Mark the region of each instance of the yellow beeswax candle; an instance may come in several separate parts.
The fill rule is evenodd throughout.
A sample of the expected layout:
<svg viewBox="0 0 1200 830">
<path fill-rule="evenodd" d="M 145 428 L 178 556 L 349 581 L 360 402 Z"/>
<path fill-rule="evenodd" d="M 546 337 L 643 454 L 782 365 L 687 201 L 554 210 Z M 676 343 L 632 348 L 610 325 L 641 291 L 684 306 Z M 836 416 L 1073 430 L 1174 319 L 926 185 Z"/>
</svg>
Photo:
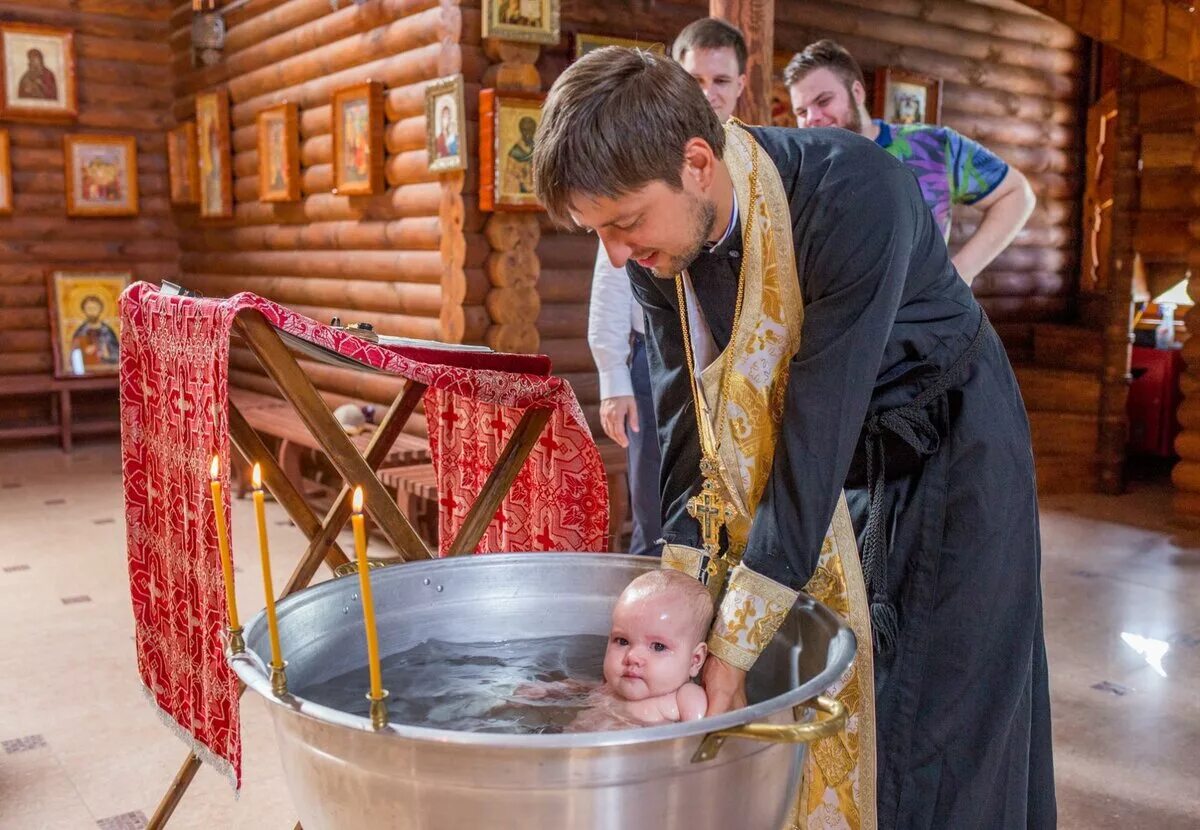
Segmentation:
<svg viewBox="0 0 1200 830">
<path fill-rule="evenodd" d="M 220 466 L 218 456 L 214 456 L 210 467 L 211 489 L 223 576 L 227 602 L 229 626 L 232 631 L 240 628 L 237 614 L 233 572 L 223 505 L 223 496 L 220 478 Z"/>
<path fill-rule="evenodd" d="M 255 462 L 252 474 L 253 500 L 257 523 L 260 546 L 261 562 L 265 593 L 265 608 L 267 615 L 272 656 L 272 667 L 282 669 L 284 665 L 281 653 L 270 564 L 262 485 L 261 465 Z"/>
<path fill-rule="evenodd" d="M 352 504 L 352 524 L 355 542 L 356 557 L 362 600 L 367 643 L 371 698 L 376 701 L 383 697 L 379 651 L 367 556 L 367 544 L 362 510 L 363 506 L 363 493 L 361 487 L 355 487 Z"/>
</svg>

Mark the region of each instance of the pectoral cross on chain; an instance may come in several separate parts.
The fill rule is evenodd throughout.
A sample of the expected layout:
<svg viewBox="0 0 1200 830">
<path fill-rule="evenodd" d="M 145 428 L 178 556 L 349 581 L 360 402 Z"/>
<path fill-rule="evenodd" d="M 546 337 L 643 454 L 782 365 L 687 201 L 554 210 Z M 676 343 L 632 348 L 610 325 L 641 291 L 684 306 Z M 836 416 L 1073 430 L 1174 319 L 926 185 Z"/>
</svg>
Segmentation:
<svg viewBox="0 0 1200 830">
<path fill-rule="evenodd" d="M 720 491 L 715 466 L 706 459 L 700 464 L 704 479 L 701 492 L 689 499 L 687 505 L 688 513 L 700 523 L 702 544 L 705 552 L 707 569 L 710 575 L 715 574 L 717 569 L 713 560 L 720 557 L 720 530 L 734 514 L 734 506 L 725 499 Z"/>
</svg>

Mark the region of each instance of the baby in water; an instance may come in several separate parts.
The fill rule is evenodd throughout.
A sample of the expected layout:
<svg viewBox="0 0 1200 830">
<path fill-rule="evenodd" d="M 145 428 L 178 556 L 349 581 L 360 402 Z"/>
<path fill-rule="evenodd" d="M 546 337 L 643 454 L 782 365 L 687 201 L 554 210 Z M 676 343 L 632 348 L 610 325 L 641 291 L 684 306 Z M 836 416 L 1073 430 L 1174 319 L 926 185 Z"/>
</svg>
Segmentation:
<svg viewBox="0 0 1200 830">
<path fill-rule="evenodd" d="M 527 699 L 550 699 L 578 696 L 586 692 L 585 708 L 567 728 L 569 732 L 597 731 L 700 719 L 707 710 L 707 693 L 694 682 L 707 656 L 706 638 L 715 612 L 708 590 L 693 578 L 672 570 L 654 570 L 637 577 L 626 587 L 615 606 L 603 666 L 604 682 L 598 686 L 571 680 L 526 686 L 516 693 Z"/>
</svg>

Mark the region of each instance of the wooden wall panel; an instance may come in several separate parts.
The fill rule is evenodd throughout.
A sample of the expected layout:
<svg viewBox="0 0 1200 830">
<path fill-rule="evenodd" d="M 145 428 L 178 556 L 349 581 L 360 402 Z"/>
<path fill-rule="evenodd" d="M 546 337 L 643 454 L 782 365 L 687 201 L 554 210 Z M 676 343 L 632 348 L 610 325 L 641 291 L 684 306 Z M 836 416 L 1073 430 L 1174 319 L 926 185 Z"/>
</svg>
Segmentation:
<svg viewBox="0 0 1200 830">
<path fill-rule="evenodd" d="M 134 3 L 117 0 L 96 0 L 84 4 L 35 0 L 11 0 L 0 3 L 0 19 L 68 28 L 75 33 L 79 118 L 69 123 L 41 123 L 0 118 L 0 127 L 10 133 L 14 197 L 14 213 L 0 218 L 0 373 L 50 373 L 53 367 L 45 285 L 46 272 L 59 269 L 129 270 L 136 279 L 154 280 L 178 278 L 178 243 L 167 197 L 165 130 L 169 123 L 170 87 L 170 53 L 166 46 L 170 4 L 156 0 Z M 91 131 L 135 136 L 138 154 L 139 215 L 129 218 L 75 218 L 66 216 L 63 135 Z M 5 401 L 4 420 L 44 419 L 44 401 Z M 95 406 L 111 409 L 116 398 L 111 394 L 83 404 L 82 418 Z"/>
<path fill-rule="evenodd" d="M 475 192 L 474 173 L 430 174 L 426 169 L 424 91 L 427 81 L 462 71 L 467 77 L 467 141 L 476 144 L 478 82 L 485 62 L 479 42 L 479 11 L 450 0 L 376 0 L 364 5 L 316 0 L 253 0 L 227 17 L 228 35 L 221 61 L 208 68 L 192 68 L 189 55 L 190 2 L 177 3 L 169 25 L 175 82 L 172 103 L 174 120 L 192 118 L 196 93 L 225 88 L 230 95 L 235 205 L 233 220 L 203 220 L 194 209 L 177 209 L 183 282 L 215 297 L 249 289 L 324 322 L 336 314 L 345 322 L 370 321 L 383 333 L 456 342 L 481 342 L 489 324 L 482 290 L 465 272 L 474 257 L 479 268 L 480 227 L 470 224 L 462 195 Z M 377 195 L 348 197 L 332 194 L 331 94 L 335 89 L 370 79 L 384 84 L 386 189 Z M 302 199 L 289 203 L 258 202 L 257 113 L 263 108 L 287 100 L 299 104 Z M 348 372 L 313 366 L 317 386 L 327 392 L 381 402 L 389 399 L 396 384 L 356 379 Z M 264 388 L 246 355 L 237 355 L 236 384 Z M 464 36 L 475 45 L 461 47 Z"/>
</svg>

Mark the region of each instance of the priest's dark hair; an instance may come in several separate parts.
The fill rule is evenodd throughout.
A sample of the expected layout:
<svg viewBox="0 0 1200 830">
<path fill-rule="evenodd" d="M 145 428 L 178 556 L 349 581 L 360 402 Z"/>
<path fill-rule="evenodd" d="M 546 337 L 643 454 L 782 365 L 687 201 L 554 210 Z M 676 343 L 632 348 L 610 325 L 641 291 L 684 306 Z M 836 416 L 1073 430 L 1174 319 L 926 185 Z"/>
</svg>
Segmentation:
<svg viewBox="0 0 1200 830">
<path fill-rule="evenodd" d="M 608 46 L 586 54 L 567 68 L 552 85 L 545 102 L 532 156 L 535 193 L 553 220 L 563 225 L 572 224 L 568 209 L 577 195 L 617 198 L 659 180 L 676 190 L 681 189 L 685 144 L 694 137 L 706 141 L 719 159 L 724 151 L 724 129 L 696 81 L 673 60 L 647 51 Z"/>
<path fill-rule="evenodd" d="M 802 51 L 794 55 L 785 68 L 784 73 L 784 83 L 790 86 L 800 81 L 811 72 L 823 68 L 829 69 L 842 80 L 848 90 L 856 80 L 865 87 L 864 76 L 860 66 L 848 50 L 833 40 L 823 39 L 810 44 Z"/>
<path fill-rule="evenodd" d="M 739 74 L 745 74 L 748 58 L 748 51 L 744 35 L 740 29 L 724 20 L 714 17 L 706 17 L 695 21 L 684 28 L 675 39 L 672 49 L 672 55 L 675 61 L 682 62 L 688 52 L 698 49 L 716 49 L 727 48 L 732 49 L 736 57 Z"/>
</svg>

